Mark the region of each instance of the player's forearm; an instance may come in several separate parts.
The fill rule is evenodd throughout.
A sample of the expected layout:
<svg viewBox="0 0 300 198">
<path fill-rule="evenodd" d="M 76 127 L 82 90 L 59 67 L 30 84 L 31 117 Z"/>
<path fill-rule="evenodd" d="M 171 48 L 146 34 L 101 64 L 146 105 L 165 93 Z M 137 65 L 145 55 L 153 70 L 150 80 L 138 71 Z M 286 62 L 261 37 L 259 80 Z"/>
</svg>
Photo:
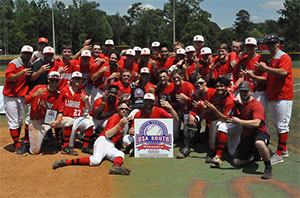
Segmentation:
<svg viewBox="0 0 300 198">
<path fill-rule="evenodd" d="M 227 120 L 227 116 L 219 111 L 220 110 L 216 109 L 215 108 L 214 113 L 218 118 L 220 120 L 224 122 Z"/>
<path fill-rule="evenodd" d="M 266 71 L 273 75 L 280 77 L 285 77 L 289 74 L 286 70 L 278 68 L 266 67 L 265 71 Z"/>
<path fill-rule="evenodd" d="M 116 125 L 111 129 L 106 131 L 105 134 L 106 138 L 110 138 L 118 132 L 119 129 L 120 131 L 121 125 L 120 127 L 120 123 L 119 123 Z"/>
<path fill-rule="evenodd" d="M 98 118 L 102 115 L 103 112 L 105 107 L 105 103 L 103 104 L 102 104 L 98 107 L 100 108 L 95 109 L 93 113 L 95 118 L 97 119 Z"/>
<path fill-rule="evenodd" d="M 23 75 L 23 72 L 21 71 L 17 73 L 12 75 L 8 78 L 7 77 L 7 82 L 13 82 L 18 78 Z"/>
<path fill-rule="evenodd" d="M 41 68 L 39 71 L 38 69 L 38 71 L 33 73 L 30 79 L 32 81 L 33 81 L 37 80 L 40 76 L 42 72 Z"/>
<path fill-rule="evenodd" d="M 171 107 L 170 112 L 172 115 L 173 119 L 177 122 L 179 121 L 179 118 L 177 112 L 172 108 Z"/>
<path fill-rule="evenodd" d="M 254 120 L 240 120 L 240 124 L 244 127 L 251 128 L 258 128 L 261 122 L 261 121 L 260 119 L 256 119 Z"/>
</svg>

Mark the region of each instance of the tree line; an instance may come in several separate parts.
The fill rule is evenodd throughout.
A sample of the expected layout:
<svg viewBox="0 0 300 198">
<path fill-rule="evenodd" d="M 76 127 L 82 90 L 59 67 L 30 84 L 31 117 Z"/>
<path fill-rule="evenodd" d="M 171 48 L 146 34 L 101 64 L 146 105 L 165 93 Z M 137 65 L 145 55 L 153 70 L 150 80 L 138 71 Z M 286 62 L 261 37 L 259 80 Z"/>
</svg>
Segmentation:
<svg viewBox="0 0 300 198">
<path fill-rule="evenodd" d="M 61 50 L 63 45 L 71 45 L 74 51 L 79 50 L 82 44 L 87 38 L 91 38 L 96 43 L 103 44 L 106 39 L 113 39 L 116 45 L 123 45 L 147 47 L 154 41 L 160 41 L 162 45 L 171 48 L 173 41 L 172 16 L 173 4 L 173 0 L 170 0 L 164 4 L 163 9 L 147 9 L 142 6 L 142 3 L 134 3 L 128 10 L 126 15 L 122 16 L 118 13 L 109 16 L 105 11 L 101 10 L 101 5 L 96 2 L 84 0 L 73 0 L 71 5 L 67 5 L 60 1 L 55 1 L 54 7 L 55 31 L 57 53 Z M 200 7 L 203 0 L 176 0 L 176 40 L 188 45 L 192 44 L 192 37 L 199 34 L 204 36 L 206 45 L 215 50 L 218 44 L 222 42 L 230 44 L 232 40 L 242 41 L 247 37 L 263 38 L 264 34 L 274 33 L 285 38 L 285 47 L 286 51 L 300 51 L 299 31 L 300 11 L 299 0 L 285 0 L 284 8 L 277 12 L 282 15 L 277 21 L 271 20 L 267 20 L 261 23 L 255 23 L 251 22 L 249 13 L 245 10 L 241 10 L 236 14 L 236 18 L 231 28 L 222 29 L 215 23 L 210 20 L 211 14 Z M 20 48 L 25 44 L 36 46 L 38 38 L 42 36 L 48 38 L 51 45 L 52 41 L 52 6 L 48 4 L 47 0 L 30 1 L 24 0 L 0 0 L 0 48 L 10 53 L 19 53 Z"/>
</svg>

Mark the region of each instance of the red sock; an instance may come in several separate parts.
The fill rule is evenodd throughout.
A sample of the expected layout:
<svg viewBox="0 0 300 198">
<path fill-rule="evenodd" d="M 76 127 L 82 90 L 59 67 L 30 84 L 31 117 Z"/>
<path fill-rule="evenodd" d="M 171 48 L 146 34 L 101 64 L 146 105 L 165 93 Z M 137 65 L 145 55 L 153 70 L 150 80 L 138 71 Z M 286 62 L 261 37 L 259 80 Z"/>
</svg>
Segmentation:
<svg viewBox="0 0 300 198">
<path fill-rule="evenodd" d="M 113 166 L 117 166 L 120 167 L 123 161 L 123 158 L 119 156 L 120 157 L 116 157 L 113 162 Z"/>
<path fill-rule="evenodd" d="M 277 154 L 280 156 L 282 155 L 282 151 L 286 151 L 286 144 L 288 137 L 288 132 L 283 134 L 278 134 L 278 145 L 276 153 Z"/>
<path fill-rule="evenodd" d="M 217 134 L 217 151 L 216 156 L 217 156 L 221 157 L 225 147 L 227 140 L 227 138 L 228 134 L 220 131 L 218 131 Z"/>
<path fill-rule="evenodd" d="M 66 164 L 69 165 L 89 165 L 90 163 L 90 157 L 81 157 L 83 158 L 79 158 L 70 160 L 66 160 Z"/>
<path fill-rule="evenodd" d="M 18 129 L 10 129 L 10 133 L 15 145 L 15 148 L 17 148 L 21 146 L 20 142 L 19 141 L 19 136 L 20 134 Z"/>
<path fill-rule="evenodd" d="M 64 141 L 63 148 L 64 148 L 69 145 L 69 142 L 72 131 L 72 126 L 68 127 L 67 126 L 64 130 Z"/>
<path fill-rule="evenodd" d="M 83 148 L 88 146 L 90 142 L 91 137 L 93 132 L 93 126 L 90 127 L 86 130 L 84 139 L 83 144 Z"/>
<path fill-rule="evenodd" d="M 29 131 L 29 127 L 26 123 L 25 126 L 25 137 L 24 142 L 29 142 L 29 135 L 28 137 Z"/>
</svg>

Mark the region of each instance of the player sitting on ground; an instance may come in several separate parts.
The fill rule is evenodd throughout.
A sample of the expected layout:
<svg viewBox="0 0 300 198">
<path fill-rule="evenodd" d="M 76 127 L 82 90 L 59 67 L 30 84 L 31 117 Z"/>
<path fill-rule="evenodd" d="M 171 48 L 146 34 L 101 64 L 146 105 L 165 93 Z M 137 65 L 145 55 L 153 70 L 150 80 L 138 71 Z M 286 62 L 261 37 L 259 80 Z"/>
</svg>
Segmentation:
<svg viewBox="0 0 300 198">
<path fill-rule="evenodd" d="M 120 101 L 118 104 L 118 113 L 114 114 L 111 118 L 109 118 L 106 126 L 104 130 L 97 139 L 94 144 L 94 151 L 92 156 L 69 160 L 64 159 L 54 162 L 52 168 L 54 169 L 65 166 L 70 165 L 86 165 L 95 166 L 100 164 L 103 160 L 105 158 L 113 162 L 113 166 L 108 173 L 113 174 L 129 175 L 131 170 L 121 166 L 125 157 L 123 152 L 115 148 L 115 144 L 121 139 L 124 132 L 125 126 L 128 122 L 128 118 L 125 118 L 129 108 L 127 103 L 124 101 Z"/>
</svg>

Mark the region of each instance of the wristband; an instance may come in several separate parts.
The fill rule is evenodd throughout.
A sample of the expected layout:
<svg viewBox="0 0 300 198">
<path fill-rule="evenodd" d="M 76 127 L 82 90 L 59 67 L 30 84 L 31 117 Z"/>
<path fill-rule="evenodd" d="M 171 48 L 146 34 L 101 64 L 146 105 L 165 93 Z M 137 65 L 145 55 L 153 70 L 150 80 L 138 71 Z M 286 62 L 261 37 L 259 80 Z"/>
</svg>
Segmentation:
<svg viewBox="0 0 300 198">
<path fill-rule="evenodd" d="M 105 105 L 107 103 L 105 102 L 101 102 L 101 104 Z"/>
</svg>

